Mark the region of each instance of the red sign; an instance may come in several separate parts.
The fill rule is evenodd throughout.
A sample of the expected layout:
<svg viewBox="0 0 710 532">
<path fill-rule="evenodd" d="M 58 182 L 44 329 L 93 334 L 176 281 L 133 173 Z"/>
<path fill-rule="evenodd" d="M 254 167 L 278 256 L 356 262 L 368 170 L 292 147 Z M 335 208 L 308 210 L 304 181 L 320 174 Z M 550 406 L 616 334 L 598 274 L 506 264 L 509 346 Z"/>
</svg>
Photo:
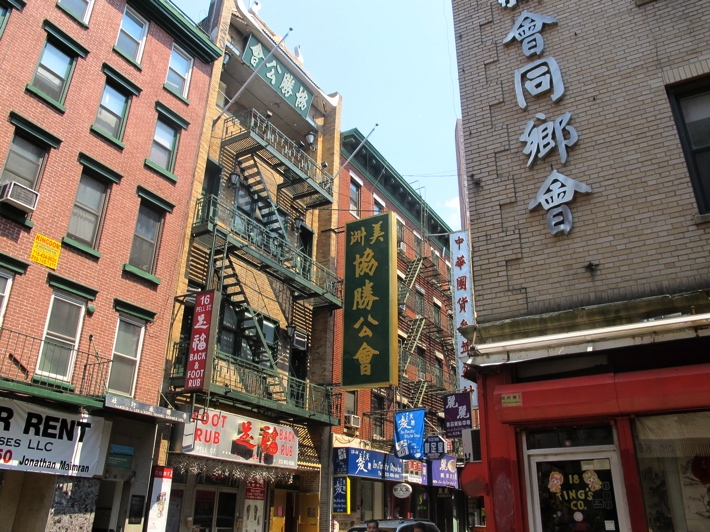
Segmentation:
<svg viewBox="0 0 710 532">
<path fill-rule="evenodd" d="M 265 491 L 264 482 L 257 480 L 251 480 L 247 482 L 245 495 L 245 499 L 250 500 L 265 500 Z"/>
<path fill-rule="evenodd" d="M 188 358 L 186 370 L 185 391 L 202 391 L 209 387 L 209 370 L 211 366 L 211 355 L 212 319 L 215 300 L 215 290 L 209 290 L 196 294 L 192 329 L 191 333 Z"/>
</svg>

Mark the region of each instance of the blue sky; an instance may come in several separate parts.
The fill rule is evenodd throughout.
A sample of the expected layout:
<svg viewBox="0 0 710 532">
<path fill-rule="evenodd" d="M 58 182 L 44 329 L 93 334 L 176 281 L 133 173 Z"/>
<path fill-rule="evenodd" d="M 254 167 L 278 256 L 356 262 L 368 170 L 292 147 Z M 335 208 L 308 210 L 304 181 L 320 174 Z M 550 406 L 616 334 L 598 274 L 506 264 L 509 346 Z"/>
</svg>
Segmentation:
<svg viewBox="0 0 710 532">
<path fill-rule="evenodd" d="M 342 130 L 357 128 L 366 136 L 377 122 L 377 128 L 370 138 L 371 143 L 454 230 L 460 229 L 457 188 L 454 127 L 461 114 L 459 98 L 454 36 L 450 0 L 261 0 L 260 18 L 277 34 L 283 35 L 292 27 L 285 44 L 292 50 L 300 44 L 305 68 L 325 93 L 340 93 L 343 98 Z M 177 6 L 196 21 L 207 15 L 209 0 L 172 0 Z M 242 0 L 247 6 L 250 0 Z"/>
</svg>

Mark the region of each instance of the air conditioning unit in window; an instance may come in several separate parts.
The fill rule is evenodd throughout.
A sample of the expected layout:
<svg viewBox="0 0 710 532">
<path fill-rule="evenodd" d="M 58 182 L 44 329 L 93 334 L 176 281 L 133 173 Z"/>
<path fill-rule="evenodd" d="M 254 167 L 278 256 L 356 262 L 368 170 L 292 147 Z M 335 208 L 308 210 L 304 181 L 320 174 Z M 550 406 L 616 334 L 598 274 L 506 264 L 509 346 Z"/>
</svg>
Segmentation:
<svg viewBox="0 0 710 532">
<path fill-rule="evenodd" d="M 402 242 L 399 242 L 399 251 L 403 253 L 406 253 L 407 249 L 407 246 L 405 242 L 404 241 L 400 241 Z"/>
<path fill-rule="evenodd" d="M 31 213 L 35 210 L 39 195 L 39 193 L 32 189 L 13 181 L 0 185 L 0 202 L 8 204 L 27 213 Z"/>
<path fill-rule="evenodd" d="M 296 349 L 303 350 L 307 350 L 308 344 L 308 335 L 304 333 L 299 331 L 295 331 L 292 341 L 292 346 Z"/>
<path fill-rule="evenodd" d="M 359 416 L 352 414 L 345 414 L 344 419 L 344 426 L 357 429 L 360 428 L 361 420 Z"/>
</svg>

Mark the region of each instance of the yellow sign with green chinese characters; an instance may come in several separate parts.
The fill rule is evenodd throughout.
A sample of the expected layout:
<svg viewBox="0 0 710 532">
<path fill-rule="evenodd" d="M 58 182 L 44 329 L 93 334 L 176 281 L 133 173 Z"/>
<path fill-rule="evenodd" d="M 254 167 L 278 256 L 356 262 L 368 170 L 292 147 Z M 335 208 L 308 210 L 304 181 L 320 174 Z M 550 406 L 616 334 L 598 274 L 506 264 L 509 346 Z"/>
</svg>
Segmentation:
<svg viewBox="0 0 710 532">
<path fill-rule="evenodd" d="M 372 388 L 398 384 L 397 313 L 397 269 L 395 216 L 392 212 L 358 220 L 345 224 L 345 269 L 344 282 L 342 388 Z"/>
</svg>

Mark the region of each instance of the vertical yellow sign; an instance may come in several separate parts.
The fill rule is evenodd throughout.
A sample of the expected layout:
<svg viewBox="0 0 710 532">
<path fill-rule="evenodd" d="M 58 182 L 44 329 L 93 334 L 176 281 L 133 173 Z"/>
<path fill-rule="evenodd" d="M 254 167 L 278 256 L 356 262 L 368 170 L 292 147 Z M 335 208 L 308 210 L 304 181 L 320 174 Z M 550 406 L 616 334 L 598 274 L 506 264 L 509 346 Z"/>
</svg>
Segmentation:
<svg viewBox="0 0 710 532">
<path fill-rule="evenodd" d="M 48 267 L 52 269 L 56 269 L 58 264 L 61 248 L 61 242 L 52 239 L 38 233 L 36 234 L 30 256 L 30 260 L 37 263 Z"/>
</svg>

